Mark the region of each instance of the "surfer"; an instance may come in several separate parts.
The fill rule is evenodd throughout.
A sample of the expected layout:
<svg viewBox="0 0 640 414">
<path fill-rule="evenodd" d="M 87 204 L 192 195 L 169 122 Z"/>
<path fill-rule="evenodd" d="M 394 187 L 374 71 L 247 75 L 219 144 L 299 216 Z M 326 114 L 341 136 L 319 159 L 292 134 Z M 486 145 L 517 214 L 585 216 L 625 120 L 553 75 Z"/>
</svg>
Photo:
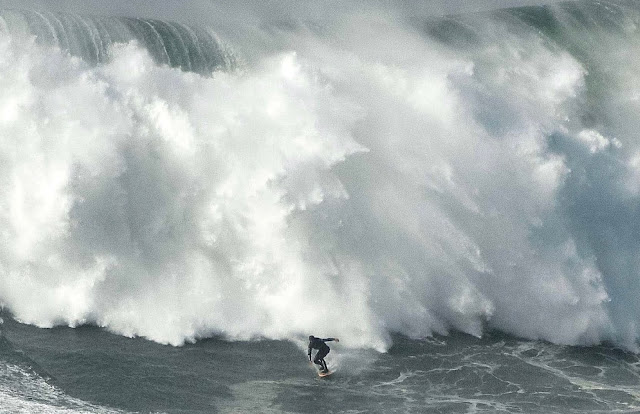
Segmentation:
<svg viewBox="0 0 640 414">
<path fill-rule="evenodd" d="M 309 361 L 312 361 L 312 349 L 318 350 L 312 362 L 320 366 L 320 372 L 325 373 L 329 372 L 324 358 L 330 351 L 330 349 L 326 342 L 333 341 L 339 342 L 339 338 L 328 338 L 324 339 L 320 338 L 317 338 L 310 334 L 309 339 L 308 351 Z"/>
</svg>

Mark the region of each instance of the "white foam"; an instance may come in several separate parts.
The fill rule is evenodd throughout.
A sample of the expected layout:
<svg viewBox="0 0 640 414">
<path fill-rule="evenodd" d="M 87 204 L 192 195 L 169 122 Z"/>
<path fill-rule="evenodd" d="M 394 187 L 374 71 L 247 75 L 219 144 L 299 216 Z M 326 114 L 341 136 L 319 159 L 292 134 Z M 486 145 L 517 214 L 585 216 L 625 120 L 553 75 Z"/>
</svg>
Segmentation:
<svg viewBox="0 0 640 414">
<path fill-rule="evenodd" d="M 609 155 L 616 168 L 634 168 L 635 162 L 616 163 L 614 150 L 638 145 L 576 123 L 587 86 L 585 68 L 568 53 L 548 45 L 534 32 L 515 33 L 506 25 L 488 21 L 479 36 L 495 37 L 473 51 L 455 53 L 432 43 L 409 27 L 364 15 L 357 26 L 337 24 L 330 38 L 296 32 L 296 51 L 269 54 L 242 71 L 204 77 L 157 65 L 137 44 L 117 45 L 110 64 L 93 68 L 63 52 L 0 35 L 0 179 L 0 302 L 22 321 L 44 327 L 94 323 L 118 333 L 176 345 L 218 332 L 232 339 L 302 337 L 310 334 L 342 337 L 342 346 L 386 349 L 393 331 L 419 337 L 455 328 L 479 336 L 486 325 L 523 336 L 565 343 L 590 343 L 608 339 L 634 342 L 639 330 L 628 323 L 639 313 L 621 287 L 638 266 L 632 263 L 629 273 L 600 265 L 630 239 L 613 240 L 600 251 L 600 229 L 586 218 L 599 210 L 606 197 L 590 197 L 575 210 L 589 190 L 567 185 L 583 169 L 598 172 L 590 157 Z M 619 176 L 621 190 L 613 195 L 619 202 L 635 195 L 627 171 Z M 614 229 L 630 225 L 631 215 L 604 225 Z M 553 132 L 569 138 L 554 149 L 548 138 Z"/>
</svg>

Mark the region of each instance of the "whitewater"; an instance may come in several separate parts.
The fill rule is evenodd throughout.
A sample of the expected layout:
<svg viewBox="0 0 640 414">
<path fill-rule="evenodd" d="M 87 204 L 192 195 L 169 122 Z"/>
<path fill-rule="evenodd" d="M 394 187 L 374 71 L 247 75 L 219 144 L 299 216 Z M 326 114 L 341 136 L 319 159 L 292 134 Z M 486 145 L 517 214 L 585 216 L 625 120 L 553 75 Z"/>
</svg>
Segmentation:
<svg viewBox="0 0 640 414">
<path fill-rule="evenodd" d="M 640 237 L 638 231 L 640 191 L 640 34 L 640 7 L 633 1 L 588 1 L 488 10 L 443 10 L 391 2 L 354 6 L 311 7 L 308 15 L 283 1 L 270 14 L 257 5 L 244 13 L 231 6 L 212 18 L 188 11 L 160 17 L 151 9 L 120 12 L 98 8 L 81 12 L 41 6 L 0 6 L 0 305 L 7 332 L 0 355 L 12 355 L 0 369 L 0 402 L 9 400 L 15 412 L 29 412 L 15 386 L 40 388 L 45 409 L 98 412 L 169 410 L 165 406 L 134 405 L 103 398 L 58 379 L 73 396 L 59 396 L 42 361 L 54 364 L 55 354 L 36 349 L 30 339 L 87 336 L 91 348 L 102 341 L 134 341 L 151 356 L 172 353 L 161 344 L 206 353 L 230 343 L 248 351 L 262 342 L 303 360 L 306 335 L 341 337 L 338 366 L 356 376 L 380 358 L 392 367 L 400 366 L 393 350 L 449 346 L 472 359 L 474 347 L 491 350 L 502 344 L 506 356 L 574 383 L 575 379 L 548 359 L 579 346 L 597 354 L 615 352 L 635 378 L 625 387 L 631 409 L 638 408 L 637 356 L 640 333 Z M 407 367 L 380 387 L 431 383 L 430 370 Z M 513 412 L 508 402 L 464 402 L 465 409 Z M 616 380 L 603 386 L 581 371 L 580 388 L 619 390 Z M 15 356 L 14 347 L 28 350 L 29 358 Z M 403 411 L 420 410 L 412 399 Z M 483 365 L 493 375 L 500 363 Z M 294 404 L 291 413 L 311 409 Z"/>
</svg>

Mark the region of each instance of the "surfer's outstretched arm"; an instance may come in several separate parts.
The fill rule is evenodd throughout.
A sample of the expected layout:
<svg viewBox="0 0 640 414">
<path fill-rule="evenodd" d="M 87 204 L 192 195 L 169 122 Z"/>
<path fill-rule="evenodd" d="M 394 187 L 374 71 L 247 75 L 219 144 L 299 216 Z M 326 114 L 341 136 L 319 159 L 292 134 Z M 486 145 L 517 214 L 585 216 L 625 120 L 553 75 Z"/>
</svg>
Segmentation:
<svg viewBox="0 0 640 414">
<path fill-rule="evenodd" d="M 328 342 L 332 341 L 339 342 L 339 339 L 337 338 L 325 338 L 327 339 L 322 339 L 323 342 Z"/>
</svg>

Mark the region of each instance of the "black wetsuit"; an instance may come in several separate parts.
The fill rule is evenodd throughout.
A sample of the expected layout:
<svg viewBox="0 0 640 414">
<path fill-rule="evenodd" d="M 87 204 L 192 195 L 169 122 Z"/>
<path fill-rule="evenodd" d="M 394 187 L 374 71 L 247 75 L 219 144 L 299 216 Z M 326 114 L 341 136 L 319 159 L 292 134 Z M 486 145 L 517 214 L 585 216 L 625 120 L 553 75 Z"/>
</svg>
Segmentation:
<svg viewBox="0 0 640 414">
<path fill-rule="evenodd" d="M 312 348 L 318 350 L 313 360 L 314 363 L 320 366 L 320 369 L 324 371 L 328 371 L 328 369 L 324 358 L 330 351 L 330 347 L 324 342 L 334 341 L 334 338 L 328 338 L 324 339 L 315 337 L 310 340 L 308 347 L 308 354 L 310 361 L 311 359 Z"/>
</svg>

